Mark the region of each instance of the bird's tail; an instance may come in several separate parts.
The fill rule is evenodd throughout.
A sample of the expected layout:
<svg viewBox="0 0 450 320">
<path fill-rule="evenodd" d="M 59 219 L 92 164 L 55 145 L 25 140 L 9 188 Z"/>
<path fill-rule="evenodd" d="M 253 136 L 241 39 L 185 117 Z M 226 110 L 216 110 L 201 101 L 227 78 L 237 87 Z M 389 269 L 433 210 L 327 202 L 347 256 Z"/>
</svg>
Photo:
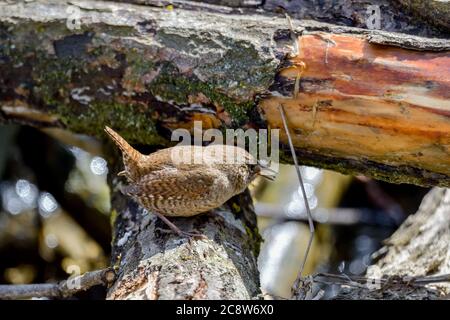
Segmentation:
<svg viewBox="0 0 450 320">
<path fill-rule="evenodd" d="M 136 163 L 139 161 L 142 156 L 142 154 L 140 153 L 135 149 L 124 139 L 116 132 L 112 129 L 110 127 L 106 126 L 104 130 L 107 133 L 117 146 L 122 152 L 125 166 L 129 165 L 129 161 Z"/>
</svg>

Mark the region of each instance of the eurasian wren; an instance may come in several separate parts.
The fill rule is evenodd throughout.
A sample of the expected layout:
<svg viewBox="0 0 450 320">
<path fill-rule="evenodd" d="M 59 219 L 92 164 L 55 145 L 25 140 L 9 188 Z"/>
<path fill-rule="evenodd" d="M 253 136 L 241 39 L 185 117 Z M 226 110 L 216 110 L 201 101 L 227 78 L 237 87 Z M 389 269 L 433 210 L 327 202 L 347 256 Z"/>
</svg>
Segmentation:
<svg viewBox="0 0 450 320">
<path fill-rule="evenodd" d="M 125 175 L 130 184 L 121 191 L 136 200 L 140 205 L 154 213 L 166 223 L 174 231 L 180 235 L 197 236 L 197 234 L 183 232 L 165 217 L 190 217 L 211 210 L 220 206 L 232 197 L 244 191 L 257 175 L 270 176 L 261 174 L 263 167 L 243 148 L 227 145 L 193 146 L 177 146 L 160 150 L 149 155 L 143 155 L 132 147 L 118 134 L 107 126 L 105 130 L 122 152 L 125 170 L 118 175 Z"/>
</svg>

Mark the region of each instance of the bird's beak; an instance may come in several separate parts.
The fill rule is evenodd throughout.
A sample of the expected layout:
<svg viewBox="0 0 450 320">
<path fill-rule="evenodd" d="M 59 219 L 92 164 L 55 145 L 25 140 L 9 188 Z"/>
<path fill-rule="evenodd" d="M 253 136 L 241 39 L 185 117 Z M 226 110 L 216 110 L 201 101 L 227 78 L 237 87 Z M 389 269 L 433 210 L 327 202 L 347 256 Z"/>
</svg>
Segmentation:
<svg viewBox="0 0 450 320">
<path fill-rule="evenodd" d="M 258 174 L 259 175 L 269 180 L 274 181 L 276 177 L 278 172 L 270 168 L 266 165 L 265 165 L 260 162 L 258 162 L 259 169 Z"/>
</svg>

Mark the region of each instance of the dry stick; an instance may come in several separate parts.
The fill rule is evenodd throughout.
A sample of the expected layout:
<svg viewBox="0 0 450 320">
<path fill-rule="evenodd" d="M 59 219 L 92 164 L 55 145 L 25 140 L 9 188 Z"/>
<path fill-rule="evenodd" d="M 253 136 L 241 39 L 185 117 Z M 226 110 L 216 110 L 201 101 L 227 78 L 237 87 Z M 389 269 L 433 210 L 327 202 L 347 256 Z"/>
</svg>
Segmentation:
<svg viewBox="0 0 450 320">
<path fill-rule="evenodd" d="M 94 286 L 99 285 L 104 285 L 106 286 L 113 282 L 115 278 L 115 271 L 111 268 L 108 268 L 84 273 L 83 275 L 77 276 L 57 283 L 39 284 L 7 285 L 0 285 L 0 299 L 25 299 L 35 297 L 64 298 L 72 296 L 81 291 L 85 291 Z"/>
<path fill-rule="evenodd" d="M 284 128 L 287 135 L 291 153 L 294 163 L 299 182 L 301 188 L 306 210 L 307 214 L 310 234 L 310 236 L 307 247 L 296 282 L 301 279 L 308 256 L 314 237 L 315 232 L 313 218 L 310 209 L 303 181 L 299 167 L 295 150 L 287 123 L 286 116 L 284 108 L 282 104 L 280 104 L 279 109 Z M 292 22 L 288 14 L 286 14 L 288 25 L 290 32 L 291 40 L 293 41 L 294 49 L 293 55 L 298 55 L 300 51 Z M 300 77 L 301 73 L 297 73 L 296 82 L 294 86 L 294 97 L 298 95 Z"/>
<path fill-rule="evenodd" d="M 301 267 L 298 278 L 301 278 L 303 273 L 304 269 L 312 243 L 314 236 L 315 231 L 314 226 L 313 218 L 310 209 L 303 181 L 298 163 L 298 162 L 291 136 L 289 130 L 284 109 L 282 104 L 280 104 L 279 109 L 281 116 L 282 122 L 287 135 L 291 153 L 293 158 L 296 171 L 301 189 L 302 193 L 307 214 L 309 227 L 310 235 L 307 248 L 302 262 Z"/>
<path fill-rule="evenodd" d="M 329 283 L 325 281 L 316 280 L 316 278 L 323 278 L 334 279 L 339 281 L 343 284 L 351 285 L 357 283 L 358 285 L 362 283 L 366 283 L 369 281 L 373 281 L 375 280 L 381 283 L 406 284 L 416 286 L 418 285 L 421 286 L 428 284 L 435 283 L 450 282 L 450 274 L 446 274 L 434 276 L 411 276 L 397 277 L 393 276 L 385 278 L 369 278 L 361 276 L 353 276 L 325 273 L 319 273 L 313 276 L 314 281 L 327 283 L 332 284 L 337 282 L 333 282 Z"/>
<path fill-rule="evenodd" d="M 415 284 L 428 284 L 433 283 L 450 282 L 450 274 L 442 274 L 444 275 L 430 276 L 415 277 L 412 279 L 412 283 Z"/>
<path fill-rule="evenodd" d="M 284 108 L 282 104 L 280 104 L 279 109 L 284 128 L 287 136 L 291 152 L 302 193 L 307 214 L 310 234 L 306 251 L 305 252 L 301 266 L 300 271 L 294 284 L 294 288 L 296 287 L 302 277 L 304 269 L 312 244 L 314 237 L 315 232 L 313 218 L 310 209 L 303 181 L 299 167 L 295 150 L 290 133 L 287 122 Z M 290 17 L 286 13 L 286 17 L 290 31 L 290 35 L 294 45 L 294 50 L 293 55 L 298 55 L 300 50 L 296 37 L 296 35 Z M 293 96 L 297 97 L 299 90 L 300 77 L 302 72 L 297 73 L 294 87 L 294 91 Z"/>
</svg>

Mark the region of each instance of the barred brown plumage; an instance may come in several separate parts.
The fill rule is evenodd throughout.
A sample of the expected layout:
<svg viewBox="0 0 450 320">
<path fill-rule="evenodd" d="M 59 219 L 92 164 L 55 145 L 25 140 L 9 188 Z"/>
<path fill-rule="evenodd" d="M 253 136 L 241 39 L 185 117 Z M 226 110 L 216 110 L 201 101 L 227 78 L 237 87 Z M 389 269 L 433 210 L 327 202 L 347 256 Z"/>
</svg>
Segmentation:
<svg viewBox="0 0 450 320">
<path fill-rule="evenodd" d="M 187 217 L 199 214 L 218 207 L 234 196 L 244 191 L 254 178 L 261 173 L 261 167 L 253 156 L 243 148 L 227 145 L 193 146 L 177 146 L 160 150 L 149 155 L 143 155 L 132 147 L 118 134 L 108 126 L 104 129 L 123 153 L 124 171 L 118 174 L 124 174 L 130 184 L 121 191 L 132 197 L 141 205 L 158 216 L 180 235 L 192 236 L 197 234 L 183 232 L 164 216 L 179 217 Z"/>
</svg>

